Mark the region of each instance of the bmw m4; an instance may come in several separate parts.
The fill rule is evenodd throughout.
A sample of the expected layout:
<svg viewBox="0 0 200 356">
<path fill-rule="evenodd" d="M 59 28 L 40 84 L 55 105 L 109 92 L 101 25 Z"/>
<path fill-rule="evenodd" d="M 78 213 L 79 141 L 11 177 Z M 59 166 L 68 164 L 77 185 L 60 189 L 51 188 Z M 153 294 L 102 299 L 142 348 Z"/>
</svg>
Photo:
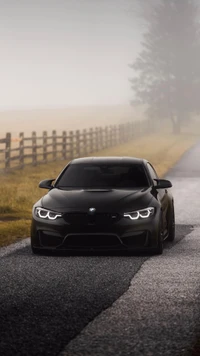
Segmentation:
<svg viewBox="0 0 200 356">
<path fill-rule="evenodd" d="M 55 251 L 62 250 L 89 250 L 106 251 L 110 250 L 143 251 L 151 251 L 156 254 L 162 254 L 164 240 L 173 241 L 175 237 L 175 225 L 174 202 L 170 189 L 172 185 L 170 181 L 159 178 L 154 168 L 147 160 L 128 157 L 96 157 L 92 158 L 81 158 L 72 160 L 62 171 L 56 179 L 42 180 L 38 187 L 50 190 L 32 208 L 31 245 L 33 253 L 38 253 L 43 250 Z"/>
</svg>

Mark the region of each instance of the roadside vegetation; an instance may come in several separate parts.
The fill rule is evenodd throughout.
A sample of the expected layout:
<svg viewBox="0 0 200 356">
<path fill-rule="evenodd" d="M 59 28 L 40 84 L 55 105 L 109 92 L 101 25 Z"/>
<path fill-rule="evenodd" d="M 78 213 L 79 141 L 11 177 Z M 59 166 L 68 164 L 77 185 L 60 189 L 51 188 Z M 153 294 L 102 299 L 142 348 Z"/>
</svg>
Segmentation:
<svg viewBox="0 0 200 356">
<path fill-rule="evenodd" d="M 133 107 L 137 104 L 144 105 L 147 109 L 146 113 L 150 119 L 155 119 L 159 122 L 164 119 L 173 125 L 173 133 L 180 133 L 185 124 L 190 122 L 191 118 L 195 112 L 199 112 L 200 108 L 199 94 L 200 86 L 200 80 L 199 61 L 200 61 L 199 12 L 200 8 L 197 0 L 172 0 L 168 1 L 164 0 L 144 1 L 138 1 L 139 11 L 145 29 L 141 44 L 142 48 L 132 66 L 134 75 L 131 82 L 134 93 L 133 100 Z"/>
<path fill-rule="evenodd" d="M 38 188 L 39 181 L 46 178 L 55 178 L 67 162 L 63 161 L 59 161 L 50 164 L 33 167 L 27 167 L 21 171 L 17 170 L 7 174 L 1 175 L 0 180 L 0 246 L 4 246 L 17 241 L 30 235 L 31 214 L 32 206 L 41 196 L 45 194 L 45 191 Z M 172 135 L 169 133 L 159 133 L 136 139 L 131 142 L 98 152 L 92 155 L 101 156 L 119 156 L 134 156 L 148 159 L 156 168 L 159 175 L 162 176 L 173 166 L 182 155 L 186 151 L 196 143 L 199 138 L 199 135 L 190 134 Z"/>
</svg>

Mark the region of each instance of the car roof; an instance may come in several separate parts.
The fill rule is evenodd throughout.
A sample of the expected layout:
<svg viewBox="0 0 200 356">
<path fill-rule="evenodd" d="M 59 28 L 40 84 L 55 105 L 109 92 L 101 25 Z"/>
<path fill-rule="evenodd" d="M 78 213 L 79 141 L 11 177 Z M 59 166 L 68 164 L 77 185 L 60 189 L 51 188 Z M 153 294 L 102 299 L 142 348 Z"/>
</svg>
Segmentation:
<svg viewBox="0 0 200 356">
<path fill-rule="evenodd" d="M 121 164 L 142 164 L 147 161 L 143 159 L 132 157 L 119 157 L 111 156 L 109 157 L 90 157 L 78 158 L 71 161 L 70 164 Z"/>
</svg>

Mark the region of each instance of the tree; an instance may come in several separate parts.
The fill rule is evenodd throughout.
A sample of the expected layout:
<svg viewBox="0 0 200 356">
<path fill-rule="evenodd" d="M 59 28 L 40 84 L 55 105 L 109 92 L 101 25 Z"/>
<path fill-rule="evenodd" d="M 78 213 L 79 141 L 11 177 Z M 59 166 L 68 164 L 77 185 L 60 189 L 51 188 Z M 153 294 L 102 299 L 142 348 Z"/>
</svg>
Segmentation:
<svg viewBox="0 0 200 356">
<path fill-rule="evenodd" d="M 189 120 L 190 114 L 200 110 L 200 102 L 199 98 L 200 92 L 200 33 L 197 19 L 198 13 L 198 7 L 195 0 L 156 0 L 150 10 L 142 12 L 147 25 L 147 31 L 144 35 L 141 52 L 136 60 L 131 66 L 136 72 L 136 76 L 131 81 L 135 96 L 133 103 L 147 104 L 148 108 L 148 114 L 152 117 L 160 119 L 161 117 L 170 119 L 173 125 L 173 129 L 175 133 L 179 132 L 183 123 Z"/>
</svg>

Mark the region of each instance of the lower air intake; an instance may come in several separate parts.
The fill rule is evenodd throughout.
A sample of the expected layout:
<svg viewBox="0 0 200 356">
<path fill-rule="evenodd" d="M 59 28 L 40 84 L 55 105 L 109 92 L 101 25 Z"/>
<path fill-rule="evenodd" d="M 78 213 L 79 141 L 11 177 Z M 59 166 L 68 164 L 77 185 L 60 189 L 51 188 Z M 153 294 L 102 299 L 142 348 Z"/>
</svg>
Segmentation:
<svg viewBox="0 0 200 356">
<path fill-rule="evenodd" d="M 63 241 L 63 238 L 59 236 L 54 235 L 51 233 L 46 232 L 42 231 L 40 231 L 39 234 L 40 244 L 44 247 L 48 247 L 53 248 L 53 247 L 55 248 L 61 245 Z"/>
<path fill-rule="evenodd" d="M 87 247 L 94 248 L 102 248 L 118 246 L 120 245 L 120 242 L 117 236 L 115 235 L 94 234 L 90 235 L 76 234 L 71 235 L 73 234 L 67 236 L 64 243 L 64 247 L 72 247 L 89 248 Z"/>
</svg>

